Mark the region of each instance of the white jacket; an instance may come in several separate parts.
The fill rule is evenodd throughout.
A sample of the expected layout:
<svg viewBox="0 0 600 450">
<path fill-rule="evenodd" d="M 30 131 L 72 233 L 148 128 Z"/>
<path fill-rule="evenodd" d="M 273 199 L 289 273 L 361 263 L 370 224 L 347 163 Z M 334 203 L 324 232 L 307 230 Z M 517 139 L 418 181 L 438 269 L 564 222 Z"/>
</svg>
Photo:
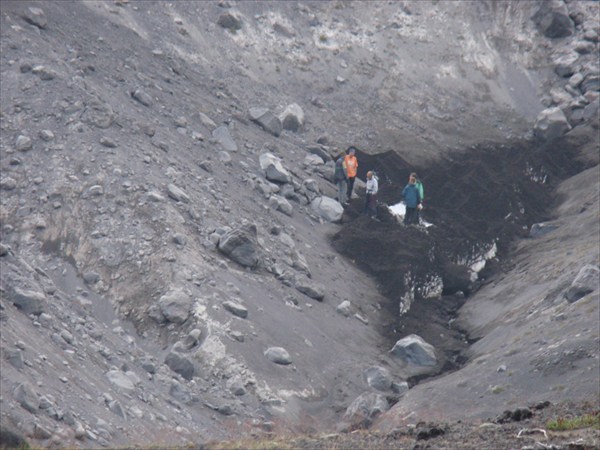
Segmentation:
<svg viewBox="0 0 600 450">
<path fill-rule="evenodd" d="M 366 193 L 369 194 L 377 194 L 378 190 L 378 183 L 377 179 L 373 176 L 371 179 L 367 179 L 366 184 Z"/>
</svg>

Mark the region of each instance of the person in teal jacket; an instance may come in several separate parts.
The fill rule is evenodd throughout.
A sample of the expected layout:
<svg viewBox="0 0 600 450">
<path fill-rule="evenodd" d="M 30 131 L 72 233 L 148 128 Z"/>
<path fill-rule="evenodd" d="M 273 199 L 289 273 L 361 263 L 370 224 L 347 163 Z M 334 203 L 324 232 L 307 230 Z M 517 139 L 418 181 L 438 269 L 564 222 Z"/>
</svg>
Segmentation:
<svg viewBox="0 0 600 450">
<path fill-rule="evenodd" d="M 421 211 L 423 207 L 424 197 L 424 190 L 423 185 L 417 174 L 415 172 L 411 173 L 410 177 L 414 177 L 416 180 L 416 186 L 419 192 L 421 202 L 417 208 L 416 213 L 416 223 L 419 223 L 420 219 L 420 211 Z"/>
<path fill-rule="evenodd" d="M 421 200 L 419 191 L 416 185 L 416 178 L 412 174 L 409 178 L 409 182 L 404 188 L 402 192 L 402 196 L 404 199 L 406 210 L 404 221 L 404 225 L 418 224 L 418 217 L 417 208 L 421 205 Z"/>
</svg>

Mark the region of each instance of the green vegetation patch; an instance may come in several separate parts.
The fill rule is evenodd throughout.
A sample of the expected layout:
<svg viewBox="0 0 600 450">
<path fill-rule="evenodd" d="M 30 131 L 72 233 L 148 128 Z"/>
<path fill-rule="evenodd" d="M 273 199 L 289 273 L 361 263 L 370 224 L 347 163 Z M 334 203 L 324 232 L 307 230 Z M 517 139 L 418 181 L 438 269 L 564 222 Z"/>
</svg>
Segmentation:
<svg viewBox="0 0 600 450">
<path fill-rule="evenodd" d="M 550 420 L 547 424 L 547 429 L 554 431 L 563 431 L 587 428 L 591 428 L 600 429 L 600 413 L 593 414 L 587 414 L 571 418 L 560 417 L 555 419 Z"/>
</svg>

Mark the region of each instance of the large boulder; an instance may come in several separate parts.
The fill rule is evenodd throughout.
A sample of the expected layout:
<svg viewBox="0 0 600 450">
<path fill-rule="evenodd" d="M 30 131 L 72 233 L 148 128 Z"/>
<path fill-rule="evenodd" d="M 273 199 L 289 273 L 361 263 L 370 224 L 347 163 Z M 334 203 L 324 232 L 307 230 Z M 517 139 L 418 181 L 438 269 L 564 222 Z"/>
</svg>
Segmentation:
<svg viewBox="0 0 600 450">
<path fill-rule="evenodd" d="M 378 416 L 389 409 L 389 404 L 385 396 L 377 393 L 368 392 L 362 394 L 353 401 L 348 407 L 343 417 L 343 421 L 349 424 L 353 428 L 368 428 Z"/>
<path fill-rule="evenodd" d="M 212 133 L 212 137 L 227 151 L 232 152 L 238 152 L 238 147 L 236 143 L 231 135 L 228 127 L 224 125 L 215 129 Z"/>
<path fill-rule="evenodd" d="M 304 124 L 304 113 L 301 107 L 298 104 L 295 103 L 288 105 L 282 114 L 280 114 L 279 118 L 282 124 L 283 129 L 289 130 L 295 132 L 301 130 Z"/>
<path fill-rule="evenodd" d="M 388 370 L 382 367 L 378 366 L 373 366 L 368 368 L 363 371 L 363 375 L 368 385 L 373 388 L 380 391 L 389 391 L 392 387 L 392 379 L 390 374 Z"/>
<path fill-rule="evenodd" d="M 571 127 L 563 111 L 558 107 L 552 107 L 541 111 L 537 118 L 534 128 L 535 135 L 545 140 L 550 140 L 562 136 L 571 129 Z"/>
<path fill-rule="evenodd" d="M 218 250 L 229 257 L 229 258 L 243 266 L 253 268 L 257 267 L 261 260 L 261 255 L 260 248 L 257 237 L 257 229 L 255 224 L 247 224 L 239 228 L 231 230 L 220 237 L 218 243 Z"/>
<path fill-rule="evenodd" d="M 398 340 L 392 349 L 391 353 L 407 363 L 408 363 L 418 366 L 435 366 L 437 363 L 437 359 L 435 355 L 435 350 L 433 346 L 425 341 L 420 336 L 412 334 L 402 339 Z"/>
<path fill-rule="evenodd" d="M 281 120 L 270 111 L 266 108 L 258 108 L 254 107 L 249 110 L 250 119 L 261 126 L 264 130 L 277 137 L 280 136 L 282 129 L 282 125 Z"/>
<path fill-rule="evenodd" d="M 193 378 L 195 370 L 193 363 L 186 357 L 176 352 L 171 351 L 165 358 L 165 363 L 170 369 L 176 373 L 180 374 L 184 379 L 189 380 Z"/>
<path fill-rule="evenodd" d="M 260 154 L 259 161 L 261 169 L 265 171 L 266 178 L 270 181 L 281 183 L 289 183 L 291 180 L 291 176 L 287 170 L 283 166 L 280 159 L 276 156 L 271 153 L 267 153 Z"/>
<path fill-rule="evenodd" d="M 574 33 L 575 25 L 569 14 L 568 8 L 564 2 L 559 0 L 547 0 L 542 2 L 538 11 L 533 15 L 532 19 L 539 29 L 546 37 L 553 38 L 558 38 L 570 36 Z"/>
<path fill-rule="evenodd" d="M 316 198 L 312 201 L 310 205 L 312 210 L 318 215 L 324 219 L 330 222 L 337 222 L 341 221 L 343 214 L 344 210 L 342 205 L 337 201 L 329 197 L 321 196 Z"/>
<path fill-rule="evenodd" d="M 293 213 L 293 206 L 284 198 L 280 196 L 276 195 L 272 195 L 268 201 L 270 207 L 283 213 L 291 217 Z"/>
<path fill-rule="evenodd" d="M 46 311 L 47 303 L 46 297 L 44 293 L 38 290 L 28 289 L 18 287 L 14 287 L 8 296 L 9 300 L 19 309 L 26 314 L 31 314 L 38 315 Z"/>
<path fill-rule="evenodd" d="M 180 324 L 185 322 L 189 318 L 192 301 L 189 295 L 179 289 L 175 289 L 162 296 L 159 300 L 159 306 L 163 315 L 167 321 Z"/>
<path fill-rule="evenodd" d="M 598 289 L 600 281 L 600 268 L 595 265 L 587 264 L 581 269 L 569 288 L 565 291 L 564 296 L 570 303 L 575 302 L 593 291 Z"/>
</svg>

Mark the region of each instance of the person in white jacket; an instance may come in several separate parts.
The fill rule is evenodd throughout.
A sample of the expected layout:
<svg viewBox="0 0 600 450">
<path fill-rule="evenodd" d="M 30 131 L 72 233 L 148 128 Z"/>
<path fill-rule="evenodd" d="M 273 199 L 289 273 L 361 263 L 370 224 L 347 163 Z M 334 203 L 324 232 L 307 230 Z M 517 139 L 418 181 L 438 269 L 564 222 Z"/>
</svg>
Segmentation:
<svg viewBox="0 0 600 450">
<path fill-rule="evenodd" d="M 365 202 L 364 213 L 369 215 L 372 218 L 376 218 L 377 214 L 377 202 L 378 182 L 377 178 L 372 171 L 367 171 L 366 192 L 366 197 Z"/>
</svg>

